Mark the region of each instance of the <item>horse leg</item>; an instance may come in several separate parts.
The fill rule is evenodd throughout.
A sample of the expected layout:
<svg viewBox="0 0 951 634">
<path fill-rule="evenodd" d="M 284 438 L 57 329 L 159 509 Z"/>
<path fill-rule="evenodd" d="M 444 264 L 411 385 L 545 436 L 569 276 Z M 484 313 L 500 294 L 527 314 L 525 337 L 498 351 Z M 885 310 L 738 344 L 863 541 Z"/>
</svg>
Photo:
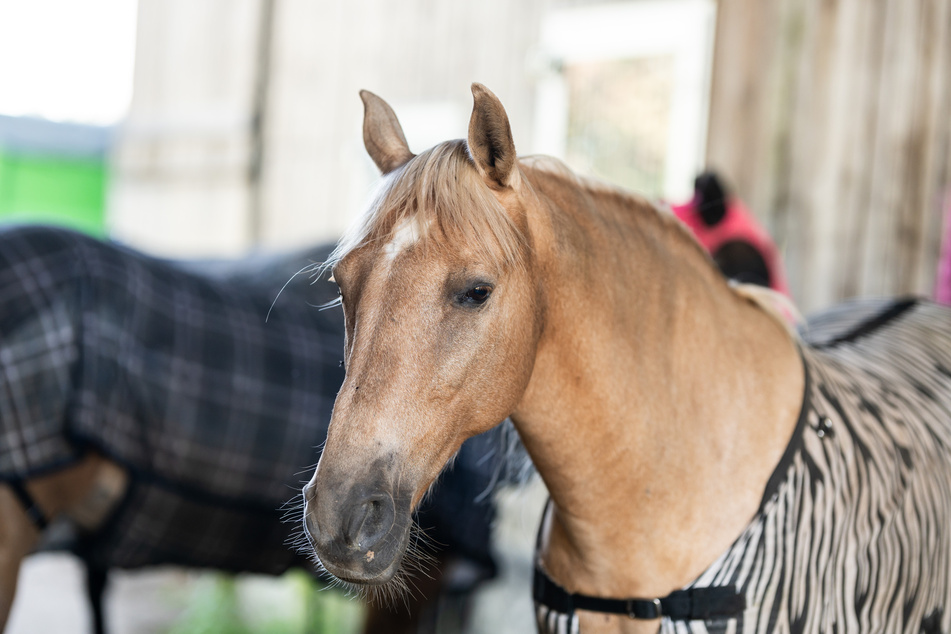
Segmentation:
<svg viewBox="0 0 951 634">
<path fill-rule="evenodd" d="M 5 483 L 0 485 L 0 631 L 4 630 L 14 598 L 19 570 L 21 562 L 34 547 L 39 536 L 39 531 L 27 514 L 23 506 L 10 487 Z"/>
<path fill-rule="evenodd" d="M 127 474 L 117 465 L 91 452 L 77 463 L 48 475 L 28 480 L 23 487 L 44 518 L 51 520 L 63 514 L 68 515 L 81 529 L 90 530 L 97 528 L 120 499 L 127 485 Z M 35 520 L 30 518 L 24 504 L 9 485 L 3 483 L 0 487 L 0 632 L 5 626 L 14 597 L 20 564 L 36 545 L 40 532 Z"/>
</svg>

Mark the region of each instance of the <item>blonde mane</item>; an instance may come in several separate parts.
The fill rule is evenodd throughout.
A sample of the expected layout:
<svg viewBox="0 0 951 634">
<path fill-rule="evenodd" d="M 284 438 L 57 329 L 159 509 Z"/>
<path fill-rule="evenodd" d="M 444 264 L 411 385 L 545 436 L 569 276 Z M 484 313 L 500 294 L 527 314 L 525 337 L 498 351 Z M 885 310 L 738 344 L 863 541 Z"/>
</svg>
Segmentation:
<svg viewBox="0 0 951 634">
<path fill-rule="evenodd" d="M 573 171 L 563 162 L 550 156 L 536 155 L 521 158 L 522 167 L 554 176 L 569 186 L 581 188 L 594 195 L 605 196 L 616 201 L 624 207 L 626 213 L 639 213 L 638 219 L 657 223 L 666 235 L 686 246 L 707 263 L 719 276 L 719 271 L 712 258 L 685 224 L 677 219 L 675 215 L 661 203 L 656 203 L 638 194 L 608 182 L 580 175 Z M 728 286 L 733 293 L 760 308 L 782 326 L 792 338 L 798 340 L 799 336 L 796 325 L 805 321 L 791 299 L 771 289 L 756 285 L 728 282 Z"/>
<path fill-rule="evenodd" d="M 454 140 L 442 143 L 416 156 L 403 166 L 384 177 L 361 220 L 344 235 L 322 270 L 329 269 L 349 253 L 369 244 L 386 244 L 406 220 L 412 222 L 419 231 L 419 240 L 431 244 L 467 244 L 496 266 L 519 265 L 524 251 L 525 237 L 478 174 L 464 140 Z M 639 218 L 659 225 L 664 233 L 691 249 L 714 269 L 716 265 L 688 228 L 672 214 L 646 198 L 613 184 L 579 175 L 558 159 L 546 156 L 528 156 L 520 158 L 519 165 L 529 176 L 534 172 L 550 175 L 561 181 L 564 186 L 583 189 L 592 195 L 612 199 L 628 214 L 637 213 Z M 801 318 L 790 300 L 768 289 L 746 285 L 729 284 L 734 293 L 760 307 L 795 337 L 794 323 Z M 435 234 L 443 240 L 425 240 Z"/>
<path fill-rule="evenodd" d="M 412 222 L 419 231 L 419 240 L 434 246 L 440 244 L 467 244 L 487 260 L 499 266 L 519 265 L 523 257 L 525 237 L 483 181 L 472 162 L 465 140 L 455 140 L 442 143 L 418 155 L 383 179 L 373 200 L 360 221 L 344 235 L 327 264 L 331 266 L 353 251 L 369 244 L 384 244 L 390 240 L 394 232 L 406 222 Z M 426 240 L 434 235 L 444 239 Z"/>
<path fill-rule="evenodd" d="M 716 267 L 709 255 L 688 228 L 671 213 L 664 209 L 664 205 L 651 200 L 637 193 L 612 183 L 595 178 L 577 174 L 561 160 L 545 155 L 533 155 L 520 159 L 523 167 L 560 178 L 569 186 L 583 189 L 593 195 L 612 199 L 623 208 L 626 214 L 637 213 L 640 220 L 654 221 L 661 226 L 665 233 L 673 234 L 675 240 L 679 240 L 689 245 L 699 254 L 710 261 L 711 266 Z"/>
</svg>

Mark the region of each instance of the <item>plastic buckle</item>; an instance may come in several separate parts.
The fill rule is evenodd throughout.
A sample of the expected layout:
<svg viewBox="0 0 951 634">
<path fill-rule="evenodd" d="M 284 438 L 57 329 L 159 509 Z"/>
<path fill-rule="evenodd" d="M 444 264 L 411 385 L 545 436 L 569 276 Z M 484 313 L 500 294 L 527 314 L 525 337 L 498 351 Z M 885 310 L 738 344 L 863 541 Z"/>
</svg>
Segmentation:
<svg viewBox="0 0 951 634">
<path fill-rule="evenodd" d="M 648 620 L 660 618 L 663 616 L 662 604 L 659 598 L 655 598 L 649 601 L 641 599 L 631 599 L 627 601 L 627 613 L 630 619 L 641 619 Z"/>
</svg>

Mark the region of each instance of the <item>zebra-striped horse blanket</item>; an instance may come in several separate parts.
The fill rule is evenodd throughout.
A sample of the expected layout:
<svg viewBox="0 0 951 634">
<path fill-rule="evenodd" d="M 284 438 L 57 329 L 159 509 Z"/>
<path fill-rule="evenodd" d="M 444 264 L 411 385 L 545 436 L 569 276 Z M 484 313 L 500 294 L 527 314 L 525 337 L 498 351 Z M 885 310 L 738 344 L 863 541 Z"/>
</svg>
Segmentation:
<svg viewBox="0 0 951 634">
<path fill-rule="evenodd" d="M 951 311 L 928 302 L 910 300 L 895 303 L 863 302 L 845 306 L 810 320 L 800 349 L 806 370 L 806 387 L 799 421 L 787 450 L 768 483 L 758 512 L 734 544 L 685 590 L 728 589 L 742 607 L 731 614 L 694 620 L 663 618 L 659 629 L 663 634 L 717 632 L 951 632 L 951 422 Z M 578 632 L 578 621 L 574 613 L 561 613 L 536 604 L 541 632 Z"/>
<path fill-rule="evenodd" d="M 128 493 L 103 528 L 75 543 L 79 554 L 96 569 L 172 564 L 274 574 L 306 561 L 287 543 L 301 523 L 282 521 L 288 500 L 295 501 L 319 456 L 335 396 L 342 381 L 343 319 L 340 309 L 321 311 L 316 307 L 337 296 L 333 286 L 299 274 L 278 294 L 294 273 L 326 258 L 331 245 L 288 256 L 229 262 L 169 262 L 64 230 L 45 227 L 10 227 L 0 230 L 0 481 L 21 481 L 71 464 L 92 449 L 122 465 L 130 474 Z M 484 459 L 487 439 L 467 445 L 420 515 L 420 524 L 451 554 L 464 557 L 489 576 L 494 569 L 488 542 L 492 507 L 473 503 L 494 476 L 492 462 Z"/>
</svg>

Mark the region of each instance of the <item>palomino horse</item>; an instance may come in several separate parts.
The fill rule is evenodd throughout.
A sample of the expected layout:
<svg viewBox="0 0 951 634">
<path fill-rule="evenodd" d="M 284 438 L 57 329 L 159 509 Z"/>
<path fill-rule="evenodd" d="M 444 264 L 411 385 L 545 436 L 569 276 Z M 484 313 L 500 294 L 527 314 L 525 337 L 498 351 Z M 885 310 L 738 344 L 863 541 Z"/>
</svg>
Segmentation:
<svg viewBox="0 0 951 634">
<path fill-rule="evenodd" d="M 323 567 L 344 582 L 371 587 L 397 577 L 409 535 L 410 513 L 464 440 L 510 416 L 552 497 L 541 527 L 534 593 L 540 630 L 561 632 L 808 631 L 949 631 L 951 559 L 951 315 L 932 305 L 913 301 L 848 310 L 838 320 L 855 326 L 815 347 L 800 342 L 771 308 L 768 292 L 729 285 L 681 223 L 630 193 L 577 177 L 553 159 L 517 158 L 506 113 L 495 95 L 476 83 L 468 139 L 443 143 L 417 156 L 410 152 L 393 111 L 381 99 L 364 91 L 366 149 L 385 176 L 381 191 L 360 224 L 343 239 L 331 260 L 346 318 L 346 378 L 336 399 L 325 452 L 305 492 L 305 527 Z"/>
<path fill-rule="evenodd" d="M 21 559 L 37 544 L 46 521 L 66 521 L 78 530 L 78 539 L 68 544 L 91 570 L 91 595 L 101 595 L 107 569 L 173 564 L 222 570 L 278 574 L 295 564 L 309 567 L 308 553 L 298 552 L 287 541 L 300 531 L 300 508 L 281 508 L 301 485 L 301 474 L 313 466 L 325 436 L 333 400 L 342 381 L 343 318 L 338 311 L 321 311 L 316 307 L 337 297 L 335 287 L 308 274 L 331 253 L 327 244 L 292 254 L 212 262 L 169 262 L 65 230 L 48 227 L 7 227 L 0 229 L 0 631 L 10 609 Z M 466 561 L 470 578 L 492 573 L 488 542 L 491 507 L 472 503 L 494 476 L 492 462 L 484 460 L 486 438 L 471 446 L 425 510 L 421 522 L 443 546 L 442 563 Z M 366 629 L 379 632 L 414 631 L 420 610 L 408 613 L 372 611 Z M 414 603 L 420 609 L 436 598 L 442 564 L 417 583 L 431 586 Z"/>
</svg>

